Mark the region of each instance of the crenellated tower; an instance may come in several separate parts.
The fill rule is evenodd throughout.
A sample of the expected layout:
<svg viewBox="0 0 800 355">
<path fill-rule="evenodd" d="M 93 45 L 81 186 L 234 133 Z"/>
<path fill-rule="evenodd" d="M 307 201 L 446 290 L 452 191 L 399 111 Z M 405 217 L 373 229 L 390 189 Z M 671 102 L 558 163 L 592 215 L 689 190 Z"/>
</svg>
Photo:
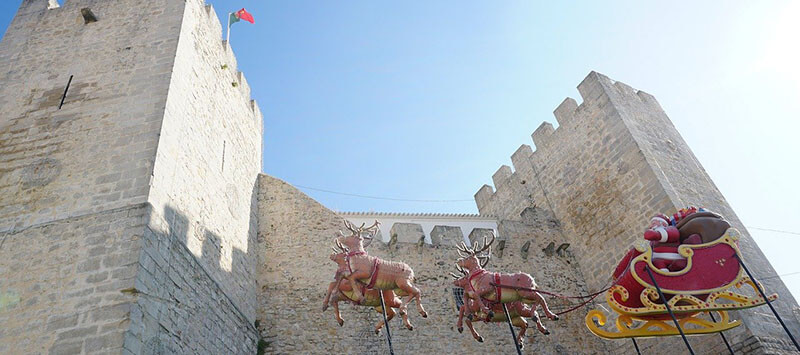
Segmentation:
<svg viewBox="0 0 800 355">
<path fill-rule="evenodd" d="M 23 0 L 0 45 L 0 180 L 0 345 L 0 353 L 92 353 L 96 351 L 143 353 L 255 353 L 256 257 L 251 248 L 255 241 L 255 185 L 261 166 L 262 117 L 231 50 L 222 39 L 222 27 L 212 8 L 199 0 L 96 1 L 90 0 Z"/>
<path fill-rule="evenodd" d="M 743 232 L 740 247 L 748 263 L 771 292 L 777 292 L 780 298 L 776 305 L 794 333 L 800 333 L 800 325 L 792 313 L 798 305 L 781 280 L 774 277 L 774 270 L 653 96 L 593 71 L 577 87 L 584 101 L 579 106 L 573 98 L 566 99 L 553 111 L 559 126 L 556 130 L 551 123 L 544 122 L 531 134 L 536 150 L 524 144 L 510 157 L 514 168 L 503 165 L 492 176 L 494 188 L 486 184 L 474 195 L 480 214 L 497 215 L 500 219 L 519 220 L 526 207 L 535 206 L 548 209 L 562 222 L 566 236 L 574 247 L 580 267 L 590 289 L 599 289 L 609 281 L 611 272 L 630 245 L 640 238 L 650 216 L 659 212 L 670 213 L 688 205 L 704 206 L 725 216 L 733 226 Z M 750 352 L 790 351 L 793 347 L 775 318 L 768 311 L 748 310 L 736 312 L 736 316 L 744 321 L 744 325 L 729 332 L 739 350 Z M 717 353 L 727 351 L 717 337 L 693 337 L 691 342 L 705 353 Z M 645 346 L 670 347 L 670 342 L 660 338 L 658 342 L 645 339 Z M 633 352 L 629 342 L 618 342 L 619 352 Z"/>
</svg>

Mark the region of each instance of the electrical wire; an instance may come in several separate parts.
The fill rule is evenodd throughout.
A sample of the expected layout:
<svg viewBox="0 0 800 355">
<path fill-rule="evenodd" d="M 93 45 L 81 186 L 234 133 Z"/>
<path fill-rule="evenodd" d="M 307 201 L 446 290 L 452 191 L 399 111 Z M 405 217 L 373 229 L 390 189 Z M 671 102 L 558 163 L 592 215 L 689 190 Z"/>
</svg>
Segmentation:
<svg viewBox="0 0 800 355">
<path fill-rule="evenodd" d="M 464 202 L 473 202 L 473 199 L 439 200 L 415 199 L 409 199 L 386 197 L 373 196 L 350 193 L 340 192 L 328 190 L 305 186 L 301 185 L 293 184 L 293 186 L 305 189 L 328 193 L 347 196 L 365 198 L 381 200 L 398 201 L 407 202 L 424 202 L 441 203 Z"/>
<path fill-rule="evenodd" d="M 751 227 L 750 228 L 749 226 L 745 228 L 757 230 L 774 232 L 788 234 L 796 235 L 800 235 L 800 233 L 796 232 L 787 231 L 772 229 L 765 228 Z"/>
</svg>

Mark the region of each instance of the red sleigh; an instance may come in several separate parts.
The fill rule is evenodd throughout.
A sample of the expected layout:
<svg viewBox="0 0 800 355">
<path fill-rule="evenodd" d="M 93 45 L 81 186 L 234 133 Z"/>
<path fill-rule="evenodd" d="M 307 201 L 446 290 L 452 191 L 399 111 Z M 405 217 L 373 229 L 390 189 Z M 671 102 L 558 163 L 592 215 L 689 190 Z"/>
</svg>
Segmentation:
<svg viewBox="0 0 800 355">
<path fill-rule="evenodd" d="M 654 284 L 660 287 L 669 306 L 686 334 L 706 334 L 724 331 L 740 325 L 740 320 L 731 320 L 727 311 L 755 307 L 767 302 L 759 294 L 754 283 L 744 272 L 737 259 L 742 257 L 737 245 L 739 234 L 736 229 L 729 228 L 720 238 L 707 243 L 692 245 L 681 245 L 677 252 L 687 259 L 687 266 L 681 270 L 673 272 L 660 270 L 652 264 L 653 252 L 649 244 L 643 241 L 622 260 L 618 269 L 620 273 L 614 285 L 606 293 L 606 301 L 617 317 L 614 330 L 603 329 L 607 319 L 605 314 L 597 309 L 588 313 L 585 320 L 587 326 L 595 335 L 612 339 L 619 338 L 679 335 Z M 704 317 L 703 313 L 717 313 L 716 317 Z M 769 296 L 770 301 L 777 299 L 776 294 Z M 650 277 L 652 273 L 655 283 Z"/>
</svg>

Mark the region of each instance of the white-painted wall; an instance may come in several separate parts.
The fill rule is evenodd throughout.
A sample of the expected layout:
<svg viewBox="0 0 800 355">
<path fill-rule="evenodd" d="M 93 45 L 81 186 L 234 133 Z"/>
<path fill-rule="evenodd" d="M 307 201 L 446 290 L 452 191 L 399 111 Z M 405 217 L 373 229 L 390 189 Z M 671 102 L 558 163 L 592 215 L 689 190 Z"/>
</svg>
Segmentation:
<svg viewBox="0 0 800 355">
<path fill-rule="evenodd" d="M 496 218 L 490 216 L 470 215 L 448 214 L 429 214 L 379 213 L 357 212 L 340 212 L 339 214 L 352 223 L 358 226 L 364 223 L 368 226 L 372 224 L 376 219 L 380 224 L 380 233 L 383 242 L 388 242 L 390 238 L 389 232 L 395 223 L 409 223 L 421 225 L 425 236 L 425 243 L 430 244 L 431 240 L 430 234 L 435 226 L 439 225 L 443 226 L 460 227 L 462 232 L 464 241 L 469 244 L 469 234 L 476 228 L 492 229 L 497 237 L 499 237 L 497 230 L 497 222 Z"/>
</svg>

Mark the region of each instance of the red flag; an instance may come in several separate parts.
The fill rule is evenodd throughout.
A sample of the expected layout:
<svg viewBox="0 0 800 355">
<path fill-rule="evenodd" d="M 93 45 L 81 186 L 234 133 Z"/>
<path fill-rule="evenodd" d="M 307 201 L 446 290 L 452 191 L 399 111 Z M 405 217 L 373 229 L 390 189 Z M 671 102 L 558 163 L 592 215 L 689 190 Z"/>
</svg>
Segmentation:
<svg viewBox="0 0 800 355">
<path fill-rule="evenodd" d="M 236 12 L 236 17 L 241 20 L 244 20 L 251 23 L 252 24 L 254 24 L 254 19 L 252 15 L 253 14 L 248 13 L 243 7 L 242 9 Z"/>
</svg>

